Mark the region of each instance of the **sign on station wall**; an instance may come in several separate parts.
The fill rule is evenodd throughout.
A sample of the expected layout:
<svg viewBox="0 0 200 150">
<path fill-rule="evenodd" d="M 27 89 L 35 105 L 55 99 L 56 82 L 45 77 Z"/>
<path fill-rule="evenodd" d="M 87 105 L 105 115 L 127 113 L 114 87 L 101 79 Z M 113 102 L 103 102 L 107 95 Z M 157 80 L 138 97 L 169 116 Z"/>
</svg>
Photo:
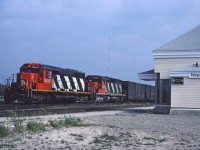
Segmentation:
<svg viewBox="0 0 200 150">
<path fill-rule="evenodd" d="M 189 73 L 189 78 L 200 78 L 200 73 Z"/>
</svg>

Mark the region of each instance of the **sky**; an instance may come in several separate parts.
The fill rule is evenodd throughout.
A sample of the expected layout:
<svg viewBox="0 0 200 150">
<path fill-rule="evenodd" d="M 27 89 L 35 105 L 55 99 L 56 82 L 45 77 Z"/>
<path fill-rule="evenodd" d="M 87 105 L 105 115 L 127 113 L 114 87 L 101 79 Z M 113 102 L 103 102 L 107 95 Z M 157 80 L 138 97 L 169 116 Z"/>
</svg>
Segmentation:
<svg viewBox="0 0 200 150">
<path fill-rule="evenodd" d="M 0 83 L 5 83 L 5 79 L 15 73 L 19 72 L 19 68 L 25 63 L 40 63 L 65 68 L 69 68 L 79 70 L 86 73 L 86 75 L 104 75 L 124 80 L 145 83 L 149 83 L 138 79 L 138 73 L 153 69 L 154 65 L 152 51 L 166 43 L 200 24 L 200 0 L 0 0 Z M 109 52 L 109 64 L 108 61 L 108 50 Z"/>
</svg>

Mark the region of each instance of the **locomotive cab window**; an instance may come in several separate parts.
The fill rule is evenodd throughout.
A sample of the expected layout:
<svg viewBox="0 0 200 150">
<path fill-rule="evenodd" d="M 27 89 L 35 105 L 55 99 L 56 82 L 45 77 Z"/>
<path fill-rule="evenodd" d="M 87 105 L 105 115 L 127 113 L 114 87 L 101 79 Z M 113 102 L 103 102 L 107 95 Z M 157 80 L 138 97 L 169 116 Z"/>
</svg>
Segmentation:
<svg viewBox="0 0 200 150">
<path fill-rule="evenodd" d="M 47 69 L 46 73 L 46 77 L 47 79 L 51 79 L 51 71 L 48 71 Z"/>
<path fill-rule="evenodd" d="M 26 67 L 26 68 L 21 70 L 21 72 L 32 73 L 37 73 L 38 72 L 38 68 L 34 67 Z"/>
<path fill-rule="evenodd" d="M 38 72 L 41 77 L 43 73 L 43 72 L 42 68 L 41 70 L 40 68 Z"/>
<path fill-rule="evenodd" d="M 102 83 L 100 82 L 99 81 L 98 85 L 101 90 L 102 87 Z"/>
<path fill-rule="evenodd" d="M 184 84 L 184 80 L 183 77 L 175 77 L 171 79 L 171 83 L 174 85 L 183 85 Z"/>
</svg>

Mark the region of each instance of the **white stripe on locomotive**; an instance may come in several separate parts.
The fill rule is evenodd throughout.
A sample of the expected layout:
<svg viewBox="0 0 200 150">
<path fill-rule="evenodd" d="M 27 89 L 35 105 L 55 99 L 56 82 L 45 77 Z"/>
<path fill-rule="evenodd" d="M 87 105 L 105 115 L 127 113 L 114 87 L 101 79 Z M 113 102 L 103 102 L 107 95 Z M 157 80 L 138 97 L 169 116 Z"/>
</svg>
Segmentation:
<svg viewBox="0 0 200 150">
<path fill-rule="evenodd" d="M 119 93 L 118 84 L 115 84 L 116 92 Z"/>
<path fill-rule="evenodd" d="M 107 92 L 110 92 L 110 87 L 109 82 L 105 83 L 107 84 Z"/>
<path fill-rule="evenodd" d="M 56 75 L 57 77 L 57 81 L 60 88 L 60 89 L 64 89 L 64 87 L 62 81 L 60 77 L 60 75 Z"/>
<path fill-rule="evenodd" d="M 122 93 L 122 86 L 123 85 L 119 84 L 119 89 L 121 95 Z"/>
<path fill-rule="evenodd" d="M 80 90 L 78 84 L 76 77 L 72 77 L 75 87 L 75 90 Z"/>
<path fill-rule="evenodd" d="M 68 76 L 64 76 L 64 78 L 66 82 L 68 89 L 72 90 L 72 87 Z"/>
<path fill-rule="evenodd" d="M 80 80 L 82 87 L 83 91 L 85 91 L 85 84 L 83 79 L 81 77 Z"/>
<path fill-rule="evenodd" d="M 113 83 L 111 83 L 112 92 L 115 93 L 115 91 Z"/>
<path fill-rule="evenodd" d="M 55 83 L 54 78 L 52 80 L 52 88 L 56 90 L 58 90 L 58 89 Z"/>
</svg>

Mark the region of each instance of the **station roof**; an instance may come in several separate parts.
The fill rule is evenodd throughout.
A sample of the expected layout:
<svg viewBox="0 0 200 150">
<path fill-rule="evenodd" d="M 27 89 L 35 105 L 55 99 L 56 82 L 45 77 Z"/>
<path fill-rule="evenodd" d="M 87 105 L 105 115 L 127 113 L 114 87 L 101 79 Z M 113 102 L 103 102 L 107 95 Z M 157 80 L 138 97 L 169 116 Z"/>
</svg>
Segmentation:
<svg viewBox="0 0 200 150">
<path fill-rule="evenodd" d="M 156 79 L 156 74 L 154 73 L 154 69 L 151 70 L 150 70 L 140 73 L 138 73 L 138 78 L 142 80 L 151 81 L 155 81 Z"/>
<path fill-rule="evenodd" d="M 171 41 L 170 41 L 162 46 L 152 51 L 154 52 L 171 51 L 200 51 L 200 25 L 183 34 Z"/>
</svg>

